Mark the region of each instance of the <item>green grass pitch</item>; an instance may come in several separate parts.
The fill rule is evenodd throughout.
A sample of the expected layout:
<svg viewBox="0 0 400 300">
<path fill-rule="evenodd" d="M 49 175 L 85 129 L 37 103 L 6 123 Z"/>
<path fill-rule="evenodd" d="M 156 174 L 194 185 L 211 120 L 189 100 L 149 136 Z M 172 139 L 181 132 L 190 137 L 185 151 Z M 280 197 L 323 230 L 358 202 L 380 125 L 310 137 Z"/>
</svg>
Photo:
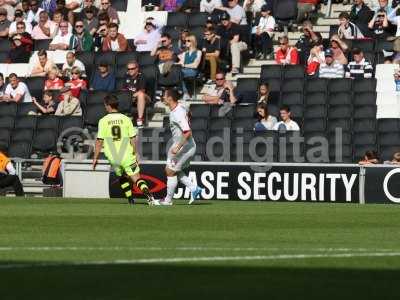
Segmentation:
<svg viewBox="0 0 400 300">
<path fill-rule="evenodd" d="M 121 200 L 1 198 L 0 203 L 0 299 L 225 299 L 400 299 L 400 206 L 308 203 L 287 203 L 206 201 L 190 206 L 181 200 L 171 207 L 149 207 L 141 203 L 131 207 Z"/>
</svg>

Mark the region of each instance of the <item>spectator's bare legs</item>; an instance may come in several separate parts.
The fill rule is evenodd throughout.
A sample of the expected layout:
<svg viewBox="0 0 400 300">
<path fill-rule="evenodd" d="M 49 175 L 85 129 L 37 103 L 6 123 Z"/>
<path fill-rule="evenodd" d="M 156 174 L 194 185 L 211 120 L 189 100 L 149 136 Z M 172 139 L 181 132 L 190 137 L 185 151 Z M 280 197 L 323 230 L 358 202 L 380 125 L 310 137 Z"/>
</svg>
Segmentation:
<svg viewBox="0 0 400 300">
<path fill-rule="evenodd" d="M 138 118 L 138 122 L 139 120 L 143 122 L 144 118 L 144 114 L 145 110 L 146 102 L 148 98 L 148 96 L 142 91 L 138 91 L 140 92 L 137 92 L 137 102 Z"/>
</svg>

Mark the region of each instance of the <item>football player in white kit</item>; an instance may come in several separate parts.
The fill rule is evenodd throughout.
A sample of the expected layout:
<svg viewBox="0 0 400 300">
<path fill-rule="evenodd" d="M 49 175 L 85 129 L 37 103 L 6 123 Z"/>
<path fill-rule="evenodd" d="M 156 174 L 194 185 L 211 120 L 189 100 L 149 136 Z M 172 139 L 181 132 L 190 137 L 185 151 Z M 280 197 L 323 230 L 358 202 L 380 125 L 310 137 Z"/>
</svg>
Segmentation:
<svg viewBox="0 0 400 300">
<path fill-rule="evenodd" d="M 198 198 L 202 191 L 185 173 L 184 170 L 189 167 L 190 161 L 194 157 L 196 150 L 196 144 L 192 136 L 192 132 L 189 123 L 188 113 L 185 107 L 178 103 L 179 95 L 177 91 L 173 89 L 168 89 L 164 92 L 163 101 L 170 109 L 170 130 L 171 128 L 173 142 L 168 151 L 167 162 L 165 170 L 167 177 L 167 194 L 164 200 L 159 203 L 163 205 L 173 205 L 172 199 L 179 181 L 191 190 L 191 194 L 189 204 L 193 203 Z"/>
</svg>

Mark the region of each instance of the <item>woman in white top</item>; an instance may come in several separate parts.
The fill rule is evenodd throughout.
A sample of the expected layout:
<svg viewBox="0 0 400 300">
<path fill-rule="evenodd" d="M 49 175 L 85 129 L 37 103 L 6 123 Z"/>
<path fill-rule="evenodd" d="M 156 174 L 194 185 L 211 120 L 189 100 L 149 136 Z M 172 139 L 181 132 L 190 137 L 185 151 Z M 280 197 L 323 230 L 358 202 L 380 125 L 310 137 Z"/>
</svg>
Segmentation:
<svg viewBox="0 0 400 300">
<path fill-rule="evenodd" d="M 269 115 L 267 105 L 266 103 L 259 103 L 257 106 L 257 113 L 259 121 L 255 124 L 254 130 L 256 131 L 260 131 L 273 130 L 274 127 L 277 122 L 277 118 L 273 116 Z"/>
<path fill-rule="evenodd" d="M 271 11 L 269 10 L 267 5 L 263 5 L 261 9 L 261 16 L 258 25 L 253 28 L 253 38 L 255 45 L 254 49 L 256 49 L 257 53 L 257 58 L 259 59 L 264 58 L 265 60 L 269 54 L 273 53 L 273 46 L 272 39 L 275 26 L 275 18 L 271 15 Z"/>
<path fill-rule="evenodd" d="M 187 36 L 185 41 L 186 45 L 186 50 L 178 56 L 179 60 L 178 64 L 182 66 L 182 70 L 183 78 L 192 78 L 197 76 L 198 72 L 198 67 L 201 61 L 202 53 L 201 51 L 197 49 L 197 41 L 194 35 Z M 190 97 L 189 92 L 183 79 L 182 83 L 182 87 L 184 94 L 183 99 L 187 101 Z"/>
</svg>

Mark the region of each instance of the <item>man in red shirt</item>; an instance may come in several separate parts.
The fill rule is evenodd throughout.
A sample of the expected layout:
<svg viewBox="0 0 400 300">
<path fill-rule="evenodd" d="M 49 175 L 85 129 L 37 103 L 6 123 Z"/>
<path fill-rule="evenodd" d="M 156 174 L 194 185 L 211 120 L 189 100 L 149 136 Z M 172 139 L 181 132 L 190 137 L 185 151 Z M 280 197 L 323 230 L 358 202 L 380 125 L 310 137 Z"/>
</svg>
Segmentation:
<svg viewBox="0 0 400 300">
<path fill-rule="evenodd" d="M 279 38 L 279 42 L 280 46 L 276 51 L 275 56 L 275 60 L 277 64 L 284 65 L 291 64 L 289 65 L 294 65 L 299 64 L 299 57 L 297 49 L 295 47 L 289 46 L 289 41 L 287 36 L 283 36 Z"/>
</svg>

